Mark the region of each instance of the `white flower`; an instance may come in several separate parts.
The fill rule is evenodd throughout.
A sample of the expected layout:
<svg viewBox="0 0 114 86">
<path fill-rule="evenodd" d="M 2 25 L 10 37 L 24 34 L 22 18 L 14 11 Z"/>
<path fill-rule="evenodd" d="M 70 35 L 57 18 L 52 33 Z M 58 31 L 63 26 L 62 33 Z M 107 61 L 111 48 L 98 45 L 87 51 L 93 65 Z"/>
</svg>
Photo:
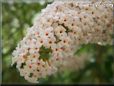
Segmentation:
<svg viewBox="0 0 114 86">
<path fill-rule="evenodd" d="M 12 65 L 16 63 L 16 67 L 19 71 L 21 76 L 22 76 L 27 80 L 30 82 L 34 83 L 38 83 L 39 78 L 44 78 L 49 75 L 56 73 L 57 69 L 62 67 L 61 65 L 63 64 L 70 68 L 68 69 L 73 68 L 72 64 L 76 68 L 80 67 L 84 64 L 85 58 L 80 59 L 76 58 L 77 59 L 72 58 L 74 57 L 75 50 L 78 50 L 81 44 L 95 43 L 103 45 L 107 44 L 111 44 L 112 40 L 111 36 L 110 38 L 110 33 L 111 35 L 113 31 L 112 29 L 113 23 L 112 19 L 113 15 L 111 6 L 106 8 L 102 6 L 100 7 L 96 7 L 92 6 L 97 2 L 92 3 L 93 5 L 84 5 L 75 1 L 54 1 L 52 4 L 47 6 L 46 9 L 42 10 L 41 14 L 39 15 L 31 28 L 27 29 L 27 33 L 25 37 L 23 39 L 18 45 L 16 49 L 12 54 L 13 54 L 12 63 Z M 104 3 L 100 4 L 101 5 Z"/>
</svg>

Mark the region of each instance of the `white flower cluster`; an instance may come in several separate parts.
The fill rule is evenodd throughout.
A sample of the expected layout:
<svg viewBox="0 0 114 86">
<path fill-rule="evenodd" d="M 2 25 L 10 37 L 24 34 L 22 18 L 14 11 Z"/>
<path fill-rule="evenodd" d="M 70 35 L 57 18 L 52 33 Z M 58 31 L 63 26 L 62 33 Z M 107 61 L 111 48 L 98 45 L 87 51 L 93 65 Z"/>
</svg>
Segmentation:
<svg viewBox="0 0 114 86">
<path fill-rule="evenodd" d="M 57 69 L 64 60 L 66 58 L 74 57 L 73 56 L 75 51 L 79 45 L 84 44 L 92 43 L 105 44 L 111 44 L 112 40 L 110 36 L 112 33 L 113 20 L 112 7 L 110 6 L 102 6 L 101 7 L 102 3 L 97 7 L 94 6 L 95 2 L 91 4 L 82 4 L 78 3 L 74 0 L 75 1 L 54 1 L 50 6 L 49 4 L 46 8 L 42 10 L 41 14 L 36 20 L 32 27 L 28 29 L 26 36 L 23 39 L 18 45 L 15 51 L 13 52 L 12 65 L 15 64 L 20 73 L 20 75 L 30 82 L 35 83 L 37 83 L 39 79 L 45 77 L 54 73 L 58 70 Z"/>
</svg>

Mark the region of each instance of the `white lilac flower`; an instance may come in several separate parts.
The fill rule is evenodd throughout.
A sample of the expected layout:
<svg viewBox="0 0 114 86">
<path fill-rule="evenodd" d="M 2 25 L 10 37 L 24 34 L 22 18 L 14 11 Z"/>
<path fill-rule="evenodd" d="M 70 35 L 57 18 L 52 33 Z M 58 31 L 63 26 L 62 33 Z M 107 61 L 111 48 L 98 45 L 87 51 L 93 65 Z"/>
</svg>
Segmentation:
<svg viewBox="0 0 114 86">
<path fill-rule="evenodd" d="M 81 44 L 95 43 L 100 44 L 110 44 L 112 43 L 112 39 L 110 35 L 113 31 L 112 28 L 113 24 L 113 20 L 112 7 L 110 6 L 103 6 L 102 7 L 103 3 L 99 4 L 100 5 L 99 7 L 95 7 L 96 2 L 94 2 L 94 3 L 90 1 L 90 3 L 86 5 L 84 5 L 76 1 L 55 1 L 50 5 L 49 5 L 44 9 L 42 10 L 40 15 L 39 15 L 31 28 L 27 29 L 27 33 L 25 37 L 23 39 L 18 45 L 16 49 L 13 53 L 12 64 L 16 64 L 16 67 L 19 71 L 21 76 L 22 76 L 28 81 L 33 83 L 37 83 L 39 79 L 55 73 L 61 65 L 65 62 L 67 62 L 67 66 L 71 67 L 72 65 L 76 65 L 77 68 L 79 68 L 77 66 L 83 64 L 85 59 L 82 60 L 78 59 L 73 59 L 75 50 L 77 50 Z"/>
</svg>

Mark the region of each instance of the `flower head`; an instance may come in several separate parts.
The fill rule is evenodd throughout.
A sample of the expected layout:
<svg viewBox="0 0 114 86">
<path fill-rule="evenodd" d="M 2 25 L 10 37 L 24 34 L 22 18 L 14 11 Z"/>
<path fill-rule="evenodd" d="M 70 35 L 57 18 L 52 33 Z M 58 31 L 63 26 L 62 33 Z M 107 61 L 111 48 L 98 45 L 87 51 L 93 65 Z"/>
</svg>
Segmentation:
<svg viewBox="0 0 114 86">
<path fill-rule="evenodd" d="M 112 40 L 110 36 L 112 29 L 113 22 L 112 19 L 112 8 L 107 6 L 108 7 L 99 6 L 101 7 L 93 7 L 93 5 L 83 5 L 74 1 L 55 1 L 50 5 L 49 5 L 43 10 L 42 11 L 40 15 L 36 20 L 31 28 L 28 29 L 27 34 L 23 39 L 18 45 L 16 49 L 13 53 L 12 64 L 12 65 L 16 63 L 16 66 L 20 73 L 20 75 L 30 82 L 35 83 L 37 83 L 39 79 L 55 73 L 62 63 L 67 60 L 69 61 L 68 57 L 73 57 L 75 51 L 78 45 L 90 43 L 105 44 L 111 44 Z M 72 63 L 72 61 L 75 62 L 71 59 L 70 59 Z M 91 1 L 89 2 L 93 4 Z M 103 3 L 99 4 L 102 5 L 102 4 Z M 95 1 L 94 4 L 96 3 Z"/>
</svg>

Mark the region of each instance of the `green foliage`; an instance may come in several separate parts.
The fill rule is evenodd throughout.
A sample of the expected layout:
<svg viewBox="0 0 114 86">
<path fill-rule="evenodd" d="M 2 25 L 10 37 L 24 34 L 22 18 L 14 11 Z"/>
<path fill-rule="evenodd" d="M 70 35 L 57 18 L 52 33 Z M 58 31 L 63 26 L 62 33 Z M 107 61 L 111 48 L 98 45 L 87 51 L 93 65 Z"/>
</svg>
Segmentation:
<svg viewBox="0 0 114 86">
<path fill-rule="evenodd" d="M 50 53 L 52 52 L 51 48 L 46 48 L 43 46 L 42 46 L 39 51 L 40 57 L 39 58 L 44 60 L 45 61 L 49 59 L 50 57 Z"/>
<path fill-rule="evenodd" d="M 40 13 L 41 9 L 45 8 L 48 3 L 49 2 L 47 2 L 42 5 L 39 2 L 35 3 L 25 3 L 23 2 L 19 3 L 15 3 L 11 4 L 11 3 L 4 2 L 3 4 L 2 2 L 2 37 L 3 49 L 2 53 L 3 65 L 2 63 L 3 68 L 2 75 L 3 73 L 3 78 L 2 82 L 6 84 L 23 83 L 28 83 L 28 82 L 24 80 L 24 78 L 20 76 L 18 71 L 15 67 L 11 67 L 11 64 L 12 52 L 15 48 L 20 40 L 24 37 L 25 32 L 28 27 L 32 26 L 32 19 L 36 13 Z M 86 63 L 84 68 L 80 70 L 76 71 L 64 71 L 64 73 L 60 72 L 52 76 L 46 77 L 45 79 L 41 79 L 40 82 L 41 84 L 52 83 L 56 83 L 60 84 L 61 83 L 65 84 L 74 83 L 112 83 L 112 80 L 114 76 L 113 74 L 114 72 L 114 64 L 113 47 L 108 45 L 106 46 L 99 46 L 95 44 L 90 44 L 86 45 L 82 45 L 82 46 L 79 51 L 74 54 L 81 54 L 85 52 L 87 53 L 91 53 L 92 55 L 92 56 L 89 62 Z M 44 52 L 43 54 L 42 52 L 42 56 L 45 56 Z"/>
</svg>

